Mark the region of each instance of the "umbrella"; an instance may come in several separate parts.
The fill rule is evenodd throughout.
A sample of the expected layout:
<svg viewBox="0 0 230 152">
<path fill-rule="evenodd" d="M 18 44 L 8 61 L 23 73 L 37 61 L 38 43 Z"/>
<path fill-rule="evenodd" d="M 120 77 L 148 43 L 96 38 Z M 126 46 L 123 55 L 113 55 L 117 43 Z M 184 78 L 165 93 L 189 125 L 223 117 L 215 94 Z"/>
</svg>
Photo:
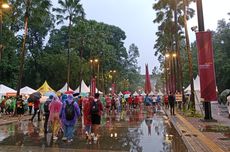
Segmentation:
<svg viewBox="0 0 230 152">
<path fill-rule="evenodd" d="M 33 101 L 37 100 L 41 98 L 41 93 L 39 92 L 34 92 L 36 93 L 32 93 L 30 96 L 30 97 Z"/>
<path fill-rule="evenodd" d="M 124 98 L 128 98 L 130 95 L 131 94 L 126 94 L 125 93 Z"/>
<path fill-rule="evenodd" d="M 219 97 L 222 102 L 225 103 L 226 103 L 227 99 L 227 97 L 230 93 L 230 89 L 224 89 L 226 90 L 222 91 Z"/>
<path fill-rule="evenodd" d="M 48 98 L 47 96 L 42 96 L 40 99 L 41 104 L 42 103 L 45 103 Z"/>
<path fill-rule="evenodd" d="M 72 90 L 68 90 L 70 91 L 66 91 L 63 93 L 68 94 L 73 94 L 75 92 Z"/>
<path fill-rule="evenodd" d="M 129 91 L 124 91 L 123 94 L 131 94 L 131 92 Z"/>
<path fill-rule="evenodd" d="M 225 89 L 225 90 L 221 92 L 220 96 L 226 96 L 230 93 L 230 89 Z"/>
<path fill-rule="evenodd" d="M 48 97 L 52 95 L 53 96 L 57 96 L 55 92 L 51 91 L 49 91 L 47 92 L 43 95 Z"/>
</svg>

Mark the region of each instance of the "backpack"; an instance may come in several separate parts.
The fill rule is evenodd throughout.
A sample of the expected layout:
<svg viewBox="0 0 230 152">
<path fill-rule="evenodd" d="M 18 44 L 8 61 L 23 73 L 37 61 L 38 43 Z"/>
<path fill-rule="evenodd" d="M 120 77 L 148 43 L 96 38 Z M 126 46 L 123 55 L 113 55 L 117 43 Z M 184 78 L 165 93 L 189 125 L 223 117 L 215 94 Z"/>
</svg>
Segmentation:
<svg viewBox="0 0 230 152">
<path fill-rule="evenodd" d="M 67 103 L 69 102 L 67 100 L 66 103 L 65 112 L 66 120 L 73 120 L 75 116 L 75 111 L 74 102 L 73 100 L 71 104 Z"/>
<path fill-rule="evenodd" d="M 45 113 L 49 113 L 50 112 L 49 109 L 49 105 L 51 102 L 51 100 L 47 99 L 49 100 L 46 100 L 45 104 L 44 102 L 44 111 Z"/>
<path fill-rule="evenodd" d="M 93 101 L 92 105 L 91 106 L 91 114 L 97 114 L 99 111 L 98 101 Z"/>
</svg>

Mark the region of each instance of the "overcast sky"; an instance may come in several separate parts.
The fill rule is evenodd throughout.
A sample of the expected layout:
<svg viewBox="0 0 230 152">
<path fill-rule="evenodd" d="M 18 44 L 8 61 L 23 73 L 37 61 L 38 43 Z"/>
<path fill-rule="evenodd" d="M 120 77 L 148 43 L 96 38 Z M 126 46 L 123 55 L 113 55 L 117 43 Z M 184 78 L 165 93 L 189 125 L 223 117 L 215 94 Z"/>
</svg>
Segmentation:
<svg viewBox="0 0 230 152">
<path fill-rule="evenodd" d="M 155 0 L 81 0 L 86 13 L 86 19 L 93 19 L 99 22 L 102 22 L 120 27 L 125 32 L 127 37 L 125 41 L 125 45 L 127 49 L 131 43 L 136 44 L 139 49 L 140 57 L 138 61 L 141 68 L 141 73 L 145 73 L 145 64 L 148 63 L 149 65 L 149 71 L 151 71 L 154 66 L 158 66 L 159 64 L 154 54 L 153 46 L 154 46 L 156 38 L 155 33 L 157 30 L 157 25 L 152 22 L 155 17 L 155 14 L 152 6 Z M 223 18 L 228 19 L 227 13 L 230 12 L 230 0 L 203 0 L 203 9 L 204 15 L 205 29 L 215 30 L 217 26 L 217 21 Z M 196 15 L 189 23 L 189 27 L 197 25 L 197 20 Z M 190 31 L 191 42 L 195 40 L 195 34 Z M 196 11 L 195 3 L 193 6 Z"/>
</svg>

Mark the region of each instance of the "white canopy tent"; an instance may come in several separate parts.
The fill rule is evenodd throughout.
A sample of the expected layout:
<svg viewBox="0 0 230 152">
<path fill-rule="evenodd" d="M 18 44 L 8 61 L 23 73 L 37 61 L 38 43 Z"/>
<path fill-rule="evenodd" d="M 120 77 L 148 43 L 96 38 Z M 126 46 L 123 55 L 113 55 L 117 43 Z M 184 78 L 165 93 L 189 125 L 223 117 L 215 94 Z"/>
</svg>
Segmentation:
<svg viewBox="0 0 230 152">
<path fill-rule="evenodd" d="M 96 93 L 103 94 L 103 92 L 102 92 L 96 88 Z M 90 84 L 88 88 L 90 89 Z"/>
<path fill-rule="evenodd" d="M 135 91 L 133 94 L 133 96 L 138 96 L 139 94 Z"/>
<path fill-rule="evenodd" d="M 118 95 L 121 96 L 123 95 L 121 91 L 120 91 Z"/>
<path fill-rule="evenodd" d="M 152 91 L 147 95 L 152 95 L 150 96 L 154 95 L 153 91 Z"/>
<path fill-rule="evenodd" d="M 193 78 L 194 87 L 194 91 L 200 91 L 200 78 L 198 74 L 197 76 L 194 80 Z M 189 85 L 184 91 L 188 93 L 189 94 L 191 94 L 191 86 L 189 83 Z"/>
<path fill-rule="evenodd" d="M 33 93 L 37 91 L 27 86 L 24 87 L 20 89 L 20 94 L 23 94 L 28 95 Z"/>
<path fill-rule="evenodd" d="M 81 82 L 81 92 L 84 93 L 89 93 L 90 91 L 90 87 L 89 89 L 83 80 Z M 80 86 L 73 92 L 80 92 L 79 89 L 80 91 Z"/>
<path fill-rule="evenodd" d="M 146 95 L 144 91 L 140 94 L 143 96 L 145 96 Z"/>
<path fill-rule="evenodd" d="M 196 111 L 202 112 L 201 109 L 201 104 L 200 89 L 200 78 L 198 74 L 197 76 L 194 80 L 193 78 L 194 87 L 194 91 L 195 103 L 195 107 Z M 191 84 L 189 84 L 189 85 L 184 91 L 185 93 L 190 95 L 191 93 Z"/>
<path fill-rule="evenodd" d="M 198 74 L 197 76 L 194 80 L 193 78 L 194 88 L 195 101 L 195 105 L 196 111 L 200 111 L 200 113 L 202 108 L 201 103 L 202 105 L 201 100 L 200 85 L 200 78 Z M 183 91 L 186 93 L 190 95 L 191 93 L 191 85 L 190 85 Z M 218 91 L 217 87 L 216 90 L 217 91 Z"/>
<path fill-rule="evenodd" d="M 2 84 L 0 84 L 0 97 L 4 95 L 6 95 L 6 93 L 16 93 L 17 91 L 13 89 Z"/>
<path fill-rule="evenodd" d="M 161 91 L 160 89 L 158 93 L 159 96 L 163 96 L 164 95 Z"/>
<path fill-rule="evenodd" d="M 67 81 L 64 86 L 59 90 L 57 91 L 63 93 L 67 91 L 67 85 L 68 87 Z M 69 86 L 69 91 L 74 91 L 70 88 Z"/>
</svg>

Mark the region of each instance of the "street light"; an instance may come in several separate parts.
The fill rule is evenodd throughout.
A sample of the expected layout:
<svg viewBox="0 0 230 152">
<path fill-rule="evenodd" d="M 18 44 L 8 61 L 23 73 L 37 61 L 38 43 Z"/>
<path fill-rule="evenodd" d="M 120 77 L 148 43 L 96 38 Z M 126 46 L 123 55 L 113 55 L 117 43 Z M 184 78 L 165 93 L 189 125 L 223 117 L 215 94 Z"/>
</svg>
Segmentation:
<svg viewBox="0 0 230 152">
<path fill-rule="evenodd" d="M 2 1 L 4 0 L 0 0 L 0 60 L 1 62 L 3 49 L 4 47 L 2 43 L 2 23 L 3 9 L 8 9 L 10 6 L 6 3 Z"/>
<path fill-rule="evenodd" d="M 99 60 L 97 59 L 90 59 L 91 66 L 91 70 L 92 74 L 91 72 L 93 79 L 95 76 L 95 72 L 94 68 L 96 64 L 98 64 Z M 98 66 L 99 66 L 100 65 L 98 65 Z"/>
<path fill-rule="evenodd" d="M 91 75 L 92 79 L 96 78 L 97 84 L 98 87 L 99 85 L 99 69 L 100 71 L 99 66 L 99 59 L 90 59 L 91 69 Z M 97 74 L 95 74 L 95 65 L 97 65 L 96 69 L 97 67 Z M 97 91 L 99 92 L 99 87 Z M 91 86 L 92 88 L 92 83 Z"/>
<path fill-rule="evenodd" d="M 115 79 L 115 75 L 117 71 L 115 70 L 110 70 L 110 72 L 109 72 L 111 75 L 111 83 L 112 89 L 112 93 L 113 95 L 116 91 L 115 92 L 116 88 Z"/>
</svg>

